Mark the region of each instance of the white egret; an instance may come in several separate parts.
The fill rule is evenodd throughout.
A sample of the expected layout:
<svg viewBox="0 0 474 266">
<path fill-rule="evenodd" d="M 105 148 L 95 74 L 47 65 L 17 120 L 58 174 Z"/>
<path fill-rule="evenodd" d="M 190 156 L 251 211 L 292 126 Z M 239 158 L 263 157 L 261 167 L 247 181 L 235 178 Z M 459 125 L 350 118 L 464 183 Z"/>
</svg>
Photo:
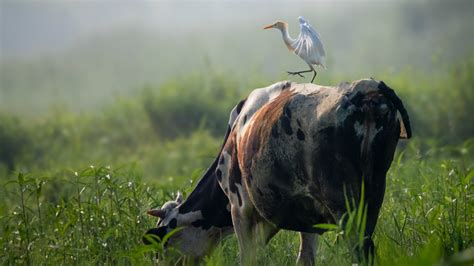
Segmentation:
<svg viewBox="0 0 474 266">
<path fill-rule="evenodd" d="M 274 23 L 263 28 L 266 29 L 274 28 L 280 30 L 282 34 L 283 40 L 289 50 L 295 53 L 309 65 L 310 69 L 305 71 L 288 72 L 289 75 L 298 75 L 302 77 L 301 73 L 314 72 L 311 82 L 313 82 L 317 74 L 317 73 L 313 65 L 319 65 L 325 69 L 324 61 L 325 59 L 325 51 L 319 34 L 301 15 L 299 18 L 301 32 L 296 40 L 290 37 L 288 30 L 288 23 L 281 21 L 277 21 Z"/>
</svg>

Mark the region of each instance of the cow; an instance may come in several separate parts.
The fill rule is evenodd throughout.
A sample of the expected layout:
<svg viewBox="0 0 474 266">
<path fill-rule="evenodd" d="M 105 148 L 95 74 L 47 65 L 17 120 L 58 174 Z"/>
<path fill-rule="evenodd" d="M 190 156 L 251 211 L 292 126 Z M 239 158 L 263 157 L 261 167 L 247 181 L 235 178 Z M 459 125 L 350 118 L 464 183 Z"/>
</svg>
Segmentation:
<svg viewBox="0 0 474 266">
<path fill-rule="evenodd" d="M 281 229 L 300 232 L 300 245 L 297 262 L 307 265 L 314 265 L 316 235 L 326 231 L 313 225 L 325 223 L 338 223 L 347 211 L 345 201 L 348 194 L 357 199 L 363 198 L 367 205 L 367 219 L 363 244 L 361 252 L 366 258 L 375 251 L 372 237 L 384 195 L 386 178 L 399 138 L 410 138 L 412 133 L 408 114 L 398 96 L 383 82 L 370 78 L 342 84 L 335 87 L 301 84 L 285 81 L 254 90 L 232 110 L 223 144 L 217 156 L 186 200 L 179 197 L 174 201 L 167 202 L 162 208 L 152 210 L 148 213 L 159 218 L 157 226 L 146 233 L 161 239 L 174 228 L 181 227 L 179 231 L 167 239 L 166 245 L 175 247 L 185 255 L 198 259 L 210 252 L 222 238 L 234 232 L 237 236 L 242 264 L 255 264 L 256 247 L 264 245 Z M 362 182 L 367 193 L 361 195 Z M 149 238 L 144 238 L 144 243 L 150 243 Z"/>
</svg>

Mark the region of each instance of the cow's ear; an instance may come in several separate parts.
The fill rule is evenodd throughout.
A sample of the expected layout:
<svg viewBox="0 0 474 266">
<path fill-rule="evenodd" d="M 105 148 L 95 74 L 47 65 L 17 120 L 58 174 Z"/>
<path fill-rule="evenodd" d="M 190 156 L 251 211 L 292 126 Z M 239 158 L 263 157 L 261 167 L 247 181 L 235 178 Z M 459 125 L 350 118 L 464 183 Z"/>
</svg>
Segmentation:
<svg viewBox="0 0 474 266">
<path fill-rule="evenodd" d="M 181 192 L 179 191 L 178 190 L 176 200 L 174 200 L 180 204 L 182 203 L 183 197 Z"/>
<path fill-rule="evenodd" d="M 162 209 L 154 209 L 147 211 L 148 214 L 155 217 L 160 217 L 158 218 L 164 219 L 165 217 L 166 211 Z"/>
</svg>

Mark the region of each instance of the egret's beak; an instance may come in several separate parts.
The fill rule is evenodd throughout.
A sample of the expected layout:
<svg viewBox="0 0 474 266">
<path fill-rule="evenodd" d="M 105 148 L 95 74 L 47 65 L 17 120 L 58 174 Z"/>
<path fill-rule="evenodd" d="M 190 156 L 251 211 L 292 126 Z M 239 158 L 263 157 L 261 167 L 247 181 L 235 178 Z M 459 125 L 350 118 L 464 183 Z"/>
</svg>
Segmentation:
<svg viewBox="0 0 474 266">
<path fill-rule="evenodd" d="M 266 26 L 262 29 L 269 29 L 273 28 L 273 24 L 271 25 Z"/>
</svg>

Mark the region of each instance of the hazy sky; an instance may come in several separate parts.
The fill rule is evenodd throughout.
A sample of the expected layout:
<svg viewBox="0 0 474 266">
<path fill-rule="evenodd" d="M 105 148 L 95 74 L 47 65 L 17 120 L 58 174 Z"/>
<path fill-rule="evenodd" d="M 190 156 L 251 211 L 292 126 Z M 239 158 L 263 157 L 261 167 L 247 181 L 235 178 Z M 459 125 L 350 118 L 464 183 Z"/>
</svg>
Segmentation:
<svg viewBox="0 0 474 266">
<path fill-rule="evenodd" d="M 192 31 L 200 31 L 207 32 L 213 29 L 221 29 L 225 28 L 230 31 L 250 25 L 254 27 L 278 19 L 286 19 L 295 24 L 297 15 L 315 16 L 330 13 L 332 17 L 338 16 L 345 21 L 344 17 L 351 16 L 351 9 L 358 8 L 365 9 L 368 16 L 372 9 L 382 8 L 386 5 L 396 6 L 397 1 L 369 1 L 355 0 L 333 1 L 244 1 L 233 0 L 223 1 L 154 1 L 132 0 L 53 0 L 38 1 L 26 0 L 1 0 L 0 13 L 0 27 L 1 51 L 3 56 L 22 56 L 45 52 L 54 52 L 58 49 L 69 47 L 76 41 L 92 34 L 126 28 L 154 29 L 158 33 L 163 32 L 186 33 Z M 415 7 L 420 6 L 427 6 L 426 14 L 430 12 L 428 5 L 432 2 L 438 3 L 438 7 L 443 1 L 419 1 L 407 1 Z M 446 1 L 454 10 L 463 10 L 463 6 L 470 1 Z M 348 23 L 347 27 L 353 26 Z"/>
<path fill-rule="evenodd" d="M 328 69 L 320 75 L 337 76 L 343 79 L 371 76 L 378 73 L 394 73 L 409 68 L 425 71 L 445 71 L 444 67 L 457 63 L 474 50 L 474 1 L 423 0 L 415 1 L 364 1 L 360 0 L 330 1 L 155 1 L 130 0 L 126 1 L 62 0 L 48 1 L 0 0 L 0 105 L 21 109 L 28 96 L 39 109 L 52 103 L 62 102 L 73 105 L 77 102 L 97 104 L 115 95 L 136 90 L 148 84 L 155 85 L 203 70 L 228 72 L 244 81 L 249 76 L 256 75 L 269 80 L 285 78 L 285 70 L 302 70 L 307 66 L 296 56 L 288 52 L 276 30 L 263 31 L 262 27 L 277 20 L 284 20 L 289 23 L 290 33 L 295 38 L 299 32 L 297 16 L 303 15 L 320 33 L 326 50 Z"/>
</svg>

